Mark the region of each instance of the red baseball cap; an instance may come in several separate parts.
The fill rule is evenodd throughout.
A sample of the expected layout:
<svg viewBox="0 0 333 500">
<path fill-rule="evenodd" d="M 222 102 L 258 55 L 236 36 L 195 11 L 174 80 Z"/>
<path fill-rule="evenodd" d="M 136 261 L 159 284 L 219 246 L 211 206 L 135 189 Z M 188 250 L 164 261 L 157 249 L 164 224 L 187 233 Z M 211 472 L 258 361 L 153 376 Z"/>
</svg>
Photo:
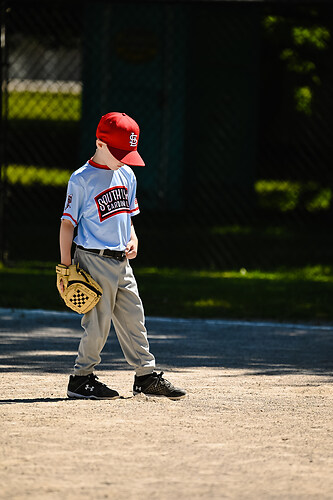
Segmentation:
<svg viewBox="0 0 333 500">
<path fill-rule="evenodd" d="M 109 114 L 103 115 L 97 127 L 96 137 L 107 144 L 109 150 L 116 159 L 126 164 L 133 166 L 145 166 L 145 163 L 137 151 L 137 147 L 140 130 L 138 124 L 130 117 L 124 113 L 114 112 L 110 112 Z"/>
</svg>

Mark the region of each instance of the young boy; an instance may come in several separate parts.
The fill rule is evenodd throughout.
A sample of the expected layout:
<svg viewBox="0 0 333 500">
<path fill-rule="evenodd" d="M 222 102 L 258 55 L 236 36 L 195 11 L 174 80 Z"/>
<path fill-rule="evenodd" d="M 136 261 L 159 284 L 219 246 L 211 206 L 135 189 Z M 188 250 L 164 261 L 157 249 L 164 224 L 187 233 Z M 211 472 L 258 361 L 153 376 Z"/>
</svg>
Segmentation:
<svg viewBox="0 0 333 500">
<path fill-rule="evenodd" d="M 113 112 L 102 116 L 97 128 L 96 152 L 88 162 L 72 174 L 68 184 L 66 201 L 60 229 L 60 242 L 61 264 L 68 266 L 72 264 L 71 251 L 75 227 L 78 235 L 74 239 L 76 246 L 73 262 L 89 273 L 103 289 L 102 297 L 96 306 L 83 316 L 81 324 L 84 330 L 74 367 L 74 375 L 70 376 L 67 392 L 68 397 L 95 399 L 114 399 L 119 397 L 118 392 L 101 383 L 93 372 L 95 367 L 101 362 L 100 354 L 108 337 L 112 320 L 118 339 L 126 360 L 135 370 L 133 394 L 143 393 L 154 396 L 164 396 L 171 399 L 182 399 L 187 394 L 184 390 L 177 388 L 154 371 L 155 359 L 149 348 L 142 304 L 133 272 L 128 260 L 135 258 L 137 254 L 138 241 L 131 218 L 140 212 L 136 198 L 136 178 L 130 166 L 141 166 L 145 165 L 137 150 L 139 135 L 139 128 L 136 122 L 124 113 Z"/>
</svg>

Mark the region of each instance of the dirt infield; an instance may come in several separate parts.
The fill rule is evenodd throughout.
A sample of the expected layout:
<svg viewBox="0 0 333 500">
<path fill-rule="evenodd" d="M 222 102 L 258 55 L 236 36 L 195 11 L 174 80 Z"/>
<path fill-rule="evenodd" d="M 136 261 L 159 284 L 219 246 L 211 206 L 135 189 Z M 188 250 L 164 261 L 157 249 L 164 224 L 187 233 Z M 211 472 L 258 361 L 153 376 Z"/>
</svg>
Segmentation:
<svg viewBox="0 0 333 500">
<path fill-rule="evenodd" d="M 187 388 L 189 395 L 184 401 L 175 401 L 131 395 L 133 375 L 124 362 L 115 336 L 111 335 L 103 355 L 101 369 L 97 372 L 101 379 L 120 392 L 123 398 L 115 401 L 72 401 L 64 396 L 81 332 L 78 315 L 68 314 L 0 310 L 1 430 L 0 498 L 7 499 L 151 499 L 156 500 L 207 499 L 331 499 L 333 488 L 333 392 L 332 381 L 333 327 L 217 321 L 148 319 L 151 347 L 167 377 L 175 384 Z"/>
</svg>

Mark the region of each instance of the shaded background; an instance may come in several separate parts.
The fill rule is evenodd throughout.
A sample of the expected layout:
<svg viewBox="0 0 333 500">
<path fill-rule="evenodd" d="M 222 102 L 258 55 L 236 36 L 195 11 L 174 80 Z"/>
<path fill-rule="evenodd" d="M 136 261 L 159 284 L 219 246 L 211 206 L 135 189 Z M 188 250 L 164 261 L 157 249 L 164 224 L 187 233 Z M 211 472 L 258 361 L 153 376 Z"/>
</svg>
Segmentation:
<svg viewBox="0 0 333 500">
<path fill-rule="evenodd" d="M 332 92 L 333 88 L 332 49 L 333 6 L 326 2 L 181 2 L 25 1 L 1 1 L 1 199 L 0 218 L 2 259 L 9 262 L 18 259 L 58 260 L 58 231 L 69 175 L 94 154 L 95 131 L 100 116 L 112 110 L 126 112 L 138 121 L 141 129 L 139 149 L 148 166 L 135 169 L 141 213 L 134 221 L 141 242 L 137 265 L 178 266 L 194 268 L 274 268 L 283 266 L 330 265 L 333 257 L 331 228 L 332 212 Z"/>
</svg>

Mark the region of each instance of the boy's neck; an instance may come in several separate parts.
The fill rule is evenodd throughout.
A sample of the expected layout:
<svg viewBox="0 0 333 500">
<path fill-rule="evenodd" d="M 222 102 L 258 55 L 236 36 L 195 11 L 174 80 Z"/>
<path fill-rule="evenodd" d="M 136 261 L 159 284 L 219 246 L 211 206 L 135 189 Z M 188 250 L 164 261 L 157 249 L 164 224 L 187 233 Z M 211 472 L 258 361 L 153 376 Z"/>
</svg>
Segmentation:
<svg viewBox="0 0 333 500">
<path fill-rule="evenodd" d="M 102 158 L 102 155 L 101 155 L 99 150 L 97 149 L 95 153 L 91 159 L 94 163 L 101 165 L 105 165 L 105 163 Z"/>
</svg>

